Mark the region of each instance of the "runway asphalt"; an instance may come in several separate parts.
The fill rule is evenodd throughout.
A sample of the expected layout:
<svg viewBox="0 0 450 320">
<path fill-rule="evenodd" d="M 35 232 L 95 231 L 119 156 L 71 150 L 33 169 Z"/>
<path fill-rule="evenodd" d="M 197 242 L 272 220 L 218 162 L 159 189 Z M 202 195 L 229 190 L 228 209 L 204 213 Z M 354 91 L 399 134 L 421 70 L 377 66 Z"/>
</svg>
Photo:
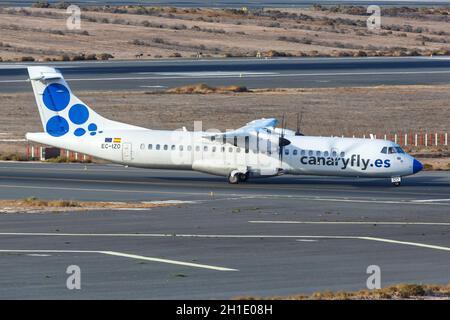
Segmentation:
<svg viewBox="0 0 450 320">
<path fill-rule="evenodd" d="M 49 63 L 45 64 L 61 69 L 66 79 L 74 90 L 158 90 L 190 84 L 205 83 L 213 86 L 226 85 L 244 85 L 251 89 L 258 88 L 346 87 L 351 86 L 410 85 L 434 85 L 450 83 L 450 57 L 400 57 L 396 58 L 288 58 L 266 59 L 189 59 L 87 62 Z M 27 79 L 26 64 L 4 64 L 0 65 L 0 93 L 27 92 L 31 90 Z"/>
<path fill-rule="evenodd" d="M 381 269 L 382 287 L 394 283 L 448 283 L 450 279 L 450 172 L 424 172 L 405 178 L 402 186 L 397 188 L 384 179 L 368 179 L 292 176 L 255 180 L 239 185 L 229 185 L 224 178 L 192 172 L 144 170 L 111 165 L 95 165 L 0 162 L 0 199 L 21 199 L 32 196 L 47 199 L 61 199 L 115 201 L 178 201 L 176 206 L 147 210 L 127 210 L 33 214 L 0 214 L 0 298 L 47 298 L 70 299 L 127 298 L 149 299 L 160 298 L 203 298 L 210 299 L 252 295 L 262 296 L 307 293 L 322 290 L 356 290 L 366 288 L 368 265 L 378 265 Z M 77 264 L 81 269 L 81 290 L 67 290 L 66 285 L 66 267 Z"/>
</svg>

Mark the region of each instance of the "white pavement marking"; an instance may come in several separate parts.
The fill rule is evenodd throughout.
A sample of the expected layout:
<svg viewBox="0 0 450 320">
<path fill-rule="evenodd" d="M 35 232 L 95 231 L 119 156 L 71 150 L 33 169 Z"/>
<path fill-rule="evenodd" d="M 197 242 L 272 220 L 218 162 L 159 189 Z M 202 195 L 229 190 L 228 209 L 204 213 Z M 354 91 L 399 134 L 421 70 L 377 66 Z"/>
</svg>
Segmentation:
<svg viewBox="0 0 450 320">
<path fill-rule="evenodd" d="M 190 192 L 163 191 L 139 190 L 129 190 L 109 189 L 87 188 L 78 188 L 56 187 L 33 186 L 29 186 L 23 185 L 22 186 L 16 185 L 10 185 L 0 184 L 0 187 L 30 189 L 60 190 L 80 191 L 97 192 L 107 192 L 112 193 L 110 192 L 121 193 L 133 193 L 156 194 L 160 194 L 183 195 L 200 195 L 204 196 L 209 194 L 206 192 L 196 192 L 198 193 Z"/>
<path fill-rule="evenodd" d="M 450 251 L 450 247 L 448 247 L 433 245 L 426 244 L 414 242 L 401 241 L 389 239 L 373 237 L 356 237 L 359 239 L 373 241 L 383 242 L 390 243 L 407 245 L 433 249 L 439 250 Z"/>
<path fill-rule="evenodd" d="M 113 211 L 150 211 L 153 209 L 151 208 L 129 208 L 123 207 L 125 208 L 107 208 Z"/>
<path fill-rule="evenodd" d="M 95 253 L 123 257 L 140 260 L 150 261 L 164 263 L 191 267 L 198 268 L 209 269 L 219 271 L 239 271 L 236 269 L 234 269 L 216 266 L 201 264 L 185 262 L 181 261 L 157 258 L 125 253 L 112 251 L 106 251 L 84 250 L 0 250 L 0 253 L 23 253 L 34 254 L 57 253 Z"/>
<path fill-rule="evenodd" d="M 277 75 L 280 73 L 270 72 L 241 72 L 237 71 L 233 72 L 225 72 L 221 71 L 205 72 L 200 71 L 198 72 L 170 72 L 150 73 L 152 72 L 138 73 L 141 74 L 148 74 L 168 76 L 179 76 L 190 77 L 217 76 L 237 76 L 258 75 L 262 76 L 267 75 Z"/>
<path fill-rule="evenodd" d="M 384 238 L 361 236 L 329 236 L 307 235 L 265 235 L 267 234 L 259 235 L 235 235 L 213 234 L 151 234 L 147 233 L 138 234 L 140 233 L 130 234 L 106 234 L 84 233 L 0 233 L 0 236 L 56 236 L 79 237 L 133 237 L 166 238 L 189 238 L 212 239 L 259 239 L 263 238 L 272 239 L 331 239 L 364 240 L 398 244 L 433 249 L 437 250 L 450 251 L 450 247 L 440 246 L 414 242 L 402 241 Z M 106 254 L 104 250 L 99 252 Z"/>
<path fill-rule="evenodd" d="M 447 222 L 400 222 L 394 221 L 390 222 L 382 221 L 300 221 L 270 220 L 253 220 L 247 222 L 251 223 L 264 224 L 320 224 L 343 225 L 401 225 L 425 225 L 446 226 L 450 226 L 450 222 L 446 223 Z"/>
<path fill-rule="evenodd" d="M 162 200 L 158 201 L 142 201 L 142 203 L 147 204 L 184 204 L 193 204 L 198 203 L 198 201 L 194 201 L 190 200 L 186 201 L 182 200 Z"/>
<path fill-rule="evenodd" d="M 446 202 L 450 201 L 450 197 L 449 199 L 431 199 L 417 200 L 413 200 L 411 201 L 421 203 L 434 202 Z"/>
<path fill-rule="evenodd" d="M 204 76 L 200 75 L 196 76 L 193 75 L 189 76 L 163 76 L 141 77 L 118 77 L 96 78 L 76 78 L 66 79 L 66 81 L 116 81 L 153 80 L 176 79 L 198 79 L 205 78 L 203 79 L 226 78 L 239 78 L 245 76 L 246 78 L 269 77 L 292 77 L 303 76 L 301 77 L 315 76 L 319 77 L 324 76 L 353 76 L 362 75 L 366 76 L 375 75 L 405 75 L 428 74 L 450 74 L 450 71 L 438 70 L 433 71 L 428 70 L 424 71 L 408 71 L 392 72 L 388 71 L 384 72 L 347 72 L 325 73 L 297 73 L 275 74 L 267 74 L 261 75 L 257 74 L 217 75 L 213 76 L 209 75 Z M 15 83 L 28 82 L 28 80 L 0 80 L 0 83 Z"/>
<path fill-rule="evenodd" d="M 127 257 L 128 258 L 142 260 L 158 262 L 170 264 L 186 266 L 191 267 L 208 269 L 220 271 L 239 271 L 236 269 L 227 268 L 221 267 L 208 265 L 193 263 L 179 261 L 166 259 L 155 258 L 137 255 L 117 252 L 111 251 L 104 251 L 100 252 L 102 253 L 115 256 Z"/>
</svg>

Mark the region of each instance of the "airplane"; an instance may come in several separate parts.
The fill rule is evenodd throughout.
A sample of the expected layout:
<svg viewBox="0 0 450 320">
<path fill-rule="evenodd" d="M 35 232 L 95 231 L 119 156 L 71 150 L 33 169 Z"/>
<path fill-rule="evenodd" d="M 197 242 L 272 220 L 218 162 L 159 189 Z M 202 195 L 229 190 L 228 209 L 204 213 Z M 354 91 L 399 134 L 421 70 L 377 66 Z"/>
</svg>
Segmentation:
<svg viewBox="0 0 450 320">
<path fill-rule="evenodd" d="M 278 120 L 274 118 L 255 120 L 238 129 L 224 132 L 217 131 L 189 131 L 184 128 L 177 130 L 153 130 L 107 119 L 98 114 L 73 94 L 60 71 L 51 67 L 33 66 L 28 68 L 29 78 L 32 85 L 44 132 L 26 134 L 26 140 L 74 151 L 127 166 L 145 168 L 191 170 L 226 177 L 231 185 L 243 182 L 250 178 L 271 177 L 290 174 L 295 175 L 343 176 L 352 177 L 390 178 L 393 185 L 400 186 L 403 177 L 417 173 L 423 169 L 423 165 L 416 159 L 408 154 L 397 144 L 391 141 L 376 139 L 307 136 L 297 131 L 286 129 L 283 119 L 281 128 L 276 127 Z"/>
</svg>

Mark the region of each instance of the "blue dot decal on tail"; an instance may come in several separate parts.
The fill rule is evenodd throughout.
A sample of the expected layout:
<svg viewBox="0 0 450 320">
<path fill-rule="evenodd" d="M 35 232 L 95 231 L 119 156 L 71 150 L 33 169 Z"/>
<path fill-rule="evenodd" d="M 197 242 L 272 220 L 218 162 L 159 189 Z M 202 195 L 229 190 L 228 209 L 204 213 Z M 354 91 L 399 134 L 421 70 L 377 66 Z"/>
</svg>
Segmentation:
<svg viewBox="0 0 450 320">
<path fill-rule="evenodd" d="M 91 123 L 88 127 L 88 130 L 91 131 L 96 131 L 97 129 L 97 125 L 95 123 Z"/>
<path fill-rule="evenodd" d="M 69 117 L 71 121 L 75 124 L 80 125 L 86 122 L 89 118 L 89 112 L 86 106 L 81 104 L 75 104 L 70 108 L 69 113 Z"/>
<path fill-rule="evenodd" d="M 67 120 L 62 117 L 58 116 L 55 116 L 51 118 L 47 121 L 46 128 L 47 133 L 55 137 L 59 137 L 65 135 L 69 130 L 69 125 L 67 121 Z"/>
<path fill-rule="evenodd" d="M 83 136 L 86 132 L 86 130 L 82 128 L 79 128 L 74 131 L 74 135 L 78 137 Z"/>
<path fill-rule="evenodd" d="M 90 131 L 90 135 L 93 136 L 95 136 L 97 132 L 96 132 L 98 128 L 96 124 L 95 123 L 91 123 L 90 125 L 89 123 L 88 130 Z"/>
<path fill-rule="evenodd" d="M 43 101 L 46 107 L 50 110 L 57 112 L 64 110 L 68 105 L 70 101 L 70 94 L 68 89 L 63 85 L 57 83 L 53 83 L 46 87 L 43 94 Z"/>
</svg>

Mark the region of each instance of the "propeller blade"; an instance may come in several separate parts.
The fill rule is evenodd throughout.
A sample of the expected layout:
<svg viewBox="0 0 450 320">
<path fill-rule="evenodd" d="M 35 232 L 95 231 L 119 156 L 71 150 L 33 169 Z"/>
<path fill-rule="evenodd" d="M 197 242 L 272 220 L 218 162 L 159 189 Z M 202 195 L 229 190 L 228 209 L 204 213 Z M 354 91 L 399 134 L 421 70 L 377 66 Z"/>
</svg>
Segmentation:
<svg viewBox="0 0 450 320">
<path fill-rule="evenodd" d="M 281 135 L 279 139 L 279 144 L 278 142 L 279 148 L 279 152 L 280 168 L 282 168 L 283 161 L 284 147 L 285 146 L 291 143 L 290 142 L 290 141 L 284 138 L 285 132 L 285 115 L 283 112 L 282 119 L 282 123 L 281 121 L 282 126 Z"/>
</svg>

